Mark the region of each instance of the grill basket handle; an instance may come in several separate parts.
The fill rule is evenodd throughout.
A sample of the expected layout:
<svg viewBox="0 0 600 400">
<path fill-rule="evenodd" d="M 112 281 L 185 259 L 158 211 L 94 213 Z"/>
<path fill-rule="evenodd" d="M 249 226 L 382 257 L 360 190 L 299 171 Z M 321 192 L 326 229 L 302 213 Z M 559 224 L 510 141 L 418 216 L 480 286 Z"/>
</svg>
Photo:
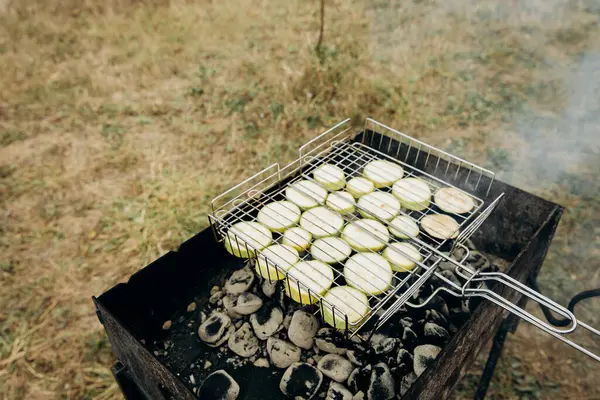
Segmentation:
<svg viewBox="0 0 600 400">
<path fill-rule="evenodd" d="M 531 323 L 538 328 L 600 362 L 600 355 L 596 354 L 567 338 L 566 335 L 575 331 L 578 326 L 582 327 L 600 338 L 600 331 L 578 320 L 572 312 L 552 300 L 511 277 L 503 273 L 497 272 L 474 272 L 470 277 L 466 275 L 457 268 L 456 272 L 468 281 L 463 285 L 461 294 L 465 297 L 482 297 L 502 307 L 508 311 Z M 524 309 L 516 305 L 497 293 L 489 289 L 482 287 L 468 287 L 470 283 L 475 282 L 485 283 L 496 282 L 505 285 L 525 296 L 529 299 L 538 303 L 561 315 L 571 322 L 569 327 L 564 329 L 560 329 L 543 321 Z"/>
</svg>

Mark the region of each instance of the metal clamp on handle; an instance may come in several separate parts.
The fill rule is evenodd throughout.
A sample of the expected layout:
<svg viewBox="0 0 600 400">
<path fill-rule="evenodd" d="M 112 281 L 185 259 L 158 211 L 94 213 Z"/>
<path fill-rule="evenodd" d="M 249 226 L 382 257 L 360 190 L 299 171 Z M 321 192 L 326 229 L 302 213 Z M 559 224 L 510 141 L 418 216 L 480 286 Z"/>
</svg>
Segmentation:
<svg viewBox="0 0 600 400">
<path fill-rule="evenodd" d="M 457 268 L 455 272 L 467 280 L 462 289 L 462 295 L 465 297 L 472 297 L 477 296 L 487 299 L 500 306 L 569 345 L 600 362 L 600 355 L 595 354 L 565 337 L 564 335 L 571 333 L 579 326 L 600 337 L 600 331 L 578 320 L 572 312 L 550 299 L 513 278 L 503 273 L 495 272 L 472 272 L 471 276 L 466 275 Z M 509 301 L 505 298 L 493 291 L 489 289 L 481 287 L 468 287 L 471 282 L 481 282 L 483 283 L 491 281 L 498 282 L 515 290 L 521 294 L 561 315 L 571 321 L 571 326 L 565 329 L 559 329 L 541 320 L 522 308 Z M 461 266 L 464 270 L 467 267 Z"/>
</svg>

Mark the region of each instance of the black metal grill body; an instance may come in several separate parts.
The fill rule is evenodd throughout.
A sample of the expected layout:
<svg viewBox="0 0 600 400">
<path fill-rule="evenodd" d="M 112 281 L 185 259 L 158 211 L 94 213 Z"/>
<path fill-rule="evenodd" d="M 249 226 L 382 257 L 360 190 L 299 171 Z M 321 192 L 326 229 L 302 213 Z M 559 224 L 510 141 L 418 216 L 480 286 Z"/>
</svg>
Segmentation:
<svg viewBox="0 0 600 400">
<path fill-rule="evenodd" d="M 222 282 L 232 271 L 241 267 L 242 261 L 229 255 L 221 245 L 216 245 L 212 230 L 207 228 L 181 245 L 178 251 L 168 253 L 133 275 L 127 283 L 118 284 L 94 300 L 99 318 L 108 334 L 115 356 L 124 365 L 119 372 L 127 375 L 145 397 L 155 399 L 195 399 L 192 389 L 183 378 L 190 375 L 189 366 L 206 353 L 215 351 L 201 343 L 197 336 L 189 334 L 198 330 L 197 318 L 191 329 L 187 327 L 190 316 L 185 310 L 189 303 L 196 300 L 198 313 L 208 301 L 210 287 Z M 477 248 L 488 254 L 499 257 L 511 263 L 506 273 L 522 282 L 539 271 L 563 211 L 563 207 L 496 180 L 492 185 L 488 198 L 492 199 L 504 192 L 504 199 L 482 225 L 472 238 Z M 491 339 L 505 314 L 504 310 L 484 300 L 439 356 L 435 364 L 426 370 L 408 392 L 404 398 L 435 399 L 446 398 L 482 347 Z M 279 383 L 283 370 L 256 368 L 250 365 L 231 370 L 223 365 L 241 386 L 241 399 L 280 399 Z M 166 355 L 159 360 L 152 352 L 149 344 L 163 340 L 174 342 Z M 501 293 L 513 303 L 519 303 L 521 295 L 504 286 Z M 173 320 L 173 328 L 167 331 L 161 329 L 165 320 Z M 427 163 L 438 162 L 432 157 Z M 422 165 L 421 169 L 428 170 L 428 165 Z M 355 140 L 360 140 L 362 134 L 358 134 Z"/>
</svg>

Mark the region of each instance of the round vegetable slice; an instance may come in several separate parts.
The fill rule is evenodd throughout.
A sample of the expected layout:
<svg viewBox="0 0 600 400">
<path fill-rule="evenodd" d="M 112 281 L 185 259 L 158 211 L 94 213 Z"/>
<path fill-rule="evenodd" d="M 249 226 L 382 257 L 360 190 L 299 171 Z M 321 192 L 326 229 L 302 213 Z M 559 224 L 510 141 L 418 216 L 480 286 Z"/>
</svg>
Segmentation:
<svg viewBox="0 0 600 400">
<path fill-rule="evenodd" d="M 356 203 L 353 196 L 350 193 L 341 191 L 342 192 L 333 192 L 328 195 L 326 201 L 326 206 L 333 210 L 338 212 L 344 215 L 346 214 L 350 214 L 354 212 Z"/>
<path fill-rule="evenodd" d="M 313 258 L 326 263 L 331 264 L 342 262 L 350 256 L 352 250 L 349 244 L 345 241 L 337 237 L 327 237 L 316 240 L 312 245 L 310 251 Z"/>
<path fill-rule="evenodd" d="M 285 285 L 286 294 L 295 301 L 302 304 L 313 304 L 319 300 L 315 295 L 324 295 L 327 290 L 331 287 L 334 277 L 333 271 L 329 265 L 320 261 L 314 260 L 310 261 L 302 261 L 293 266 L 288 272 L 288 278 Z"/>
<path fill-rule="evenodd" d="M 475 206 L 473 198 L 465 193 L 453 187 L 440 188 L 435 192 L 434 197 L 435 204 L 442 210 L 449 213 L 460 214 L 464 214 L 470 212 Z"/>
<path fill-rule="evenodd" d="M 406 272 L 412 270 L 415 266 L 417 262 L 421 262 L 423 258 L 417 248 L 411 244 L 407 243 L 397 243 L 399 242 L 391 244 L 384 250 L 383 255 L 390 263 L 394 271 Z"/>
<path fill-rule="evenodd" d="M 333 211 L 325 207 L 316 207 L 303 213 L 300 219 L 300 226 L 310 233 L 316 238 L 319 238 L 327 236 L 335 236 L 340 232 L 344 225 L 344 221 L 340 214 Z"/>
<path fill-rule="evenodd" d="M 346 226 L 343 231 L 341 237 L 356 250 L 360 252 L 371 250 L 374 251 L 378 251 L 384 248 L 390 240 L 390 237 L 387 228 L 381 223 L 375 220 L 369 219 L 363 219 L 351 223 Z"/>
<path fill-rule="evenodd" d="M 403 239 L 408 239 L 413 238 L 418 236 L 420 231 L 418 226 L 416 222 L 410 217 L 405 215 L 399 215 L 390 222 L 389 226 L 389 230 L 396 238 Z"/>
<path fill-rule="evenodd" d="M 344 277 L 348 285 L 358 289 L 368 294 L 375 295 L 383 293 L 391 286 L 393 274 L 390 264 L 385 258 L 378 254 L 374 253 L 358 253 L 351 257 L 346 263 L 344 269 Z"/>
<path fill-rule="evenodd" d="M 307 249 L 310 245 L 312 238 L 311 233 L 300 227 L 294 227 L 285 231 L 282 240 L 282 244 L 292 247 L 298 251 L 303 251 Z"/>
<path fill-rule="evenodd" d="M 431 191 L 429 185 L 421 179 L 415 178 L 405 178 L 407 179 L 402 179 L 394 183 L 392 190 L 393 195 L 399 199 L 403 207 L 411 210 L 420 211 L 425 209 L 430 206 Z"/>
<path fill-rule="evenodd" d="M 435 238 L 444 240 L 447 239 L 453 239 L 457 237 L 459 232 L 459 225 L 454 218 L 443 214 L 431 214 L 421 218 L 421 227 L 426 233 Z"/>
<path fill-rule="evenodd" d="M 286 274 L 276 267 L 279 267 L 286 271 L 298 262 L 299 258 L 299 254 L 297 250 L 290 246 L 277 244 L 268 247 L 262 251 L 257 260 L 256 269 L 259 274 L 264 278 L 271 281 L 284 279 Z"/>
<path fill-rule="evenodd" d="M 334 165 L 330 164 L 325 164 L 320 166 L 313 172 L 313 176 L 315 180 L 327 188 L 331 190 L 338 190 L 343 188 L 346 184 L 345 174 L 342 169 Z"/>
<path fill-rule="evenodd" d="M 402 167 L 389 161 L 383 160 L 376 160 L 369 163 L 364 167 L 363 176 L 373 182 L 376 188 L 381 188 L 391 186 L 396 181 L 402 178 L 404 174 L 404 171 Z"/>
<path fill-rule="evenodd" d="M 328 193 L 328 192 L 325 188 L 314 182 L 306 180 L 301 180 L 291 185 L 287 188 L 285 193 L 288 200 L 294 203 L 303 210 L 306 210 L 323 204 Z"/>
<path fill-rule="evenodd" d="M 354 325 L 360 322 L 369 311 L 370 307 L 366 294 L 359 290 L 350 286 L 343 285 L 330 289 L 324 297 L 323 306 L 323 315 L 324 321 L 333 327 L 340 330 L 352 329 Z"/>
<path fill-rule="evenodd" d="M 375 187 L 373 182 L 365 178 L 360 177 L 356 177 L 347 182 L 346 189 L 348 192 L 352 194 L 355 198 L 359 198 L 374 191 Z"/>
<path fill-rule="evenodd" d="M 362 216 L 366 218 L 376 218 L 388 221 L 392 220 L 400 211 L 400 202 L 391 194 L 384 192 L 374 192 L 361 197 L 358 201 L 359 211 Z"/>
<path fill-rule="evenodd" d="M 227 251 L 234 256 L 241 258 L 251 258 L 255 256 L 256 250 L 260 251 L 272 243 L 272 233 L 267 227 L 257 222 L 251 222 L 243 221 L 235 224 L 229 229 L 224 240 L 224 244 Z"/>
<path fill-rule="evenodd" d="M 257 217 L 257 221 L 268 227 L 271 230 L 277 232 L 282 232 L 291 227 L 297 224 L 300 218 L 301 211 L 297 205 L 289 201 L 276 201 L 278 202 L 273 202 L 266 205 L 260 210 Z"/>
</svg>

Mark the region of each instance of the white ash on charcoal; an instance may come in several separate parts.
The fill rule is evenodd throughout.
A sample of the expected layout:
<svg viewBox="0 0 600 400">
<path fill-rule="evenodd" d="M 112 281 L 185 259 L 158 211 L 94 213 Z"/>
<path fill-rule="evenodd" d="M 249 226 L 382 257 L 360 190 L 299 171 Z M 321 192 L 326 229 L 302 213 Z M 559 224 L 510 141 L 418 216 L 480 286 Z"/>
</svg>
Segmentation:
<svg viewBox="0 0 600 400">
<path fill-rule="evenodd" d="M 270 281 L 266 279 L 262 281 L 261 288 L 264 295 L 270 298 L 275 294 L 277 289 L 278 283 L 278 281 Z"/>
<path fill-rule="evenodd" d="M 392 352 L 400 341 L 396 338 L 387 336 L 379 333 L 376 333 L 371 336 L 370 344 L 375 354 L 382 355 L 387 354 Z"/>
<path fill-rule="evenodd" d="M 407 350 L 402 348 L 398 350 L 396 361 L 396 369 L 397 373 L 403 376 L 413 371 L 413 355 Z"/>
<path fill-rule="evenodd" d="M 412 317 L 401 317 L 399 321 L 402 327 L 404 328 L 408 328 L 413 329 L 414 325 L 414 323 Z"/>
<path fill-rule="evenodd" d="M 397 370 L 396 363 L 396 354 L 390 354 L 392 355 L 388 355 L 385 361 L 385 362 L 393 373 L 394 372 Z"/>
<path fill-rule="evenodd" d="M 237 299 L 233 308 L 234 312 L 240 315 L 249 315 L 254 313 L 262 307 L 263 303 L 262 299 L 256 295 L 252 293 L 244 292 L 239 295 Z"/>
<path fill-rule="evenodd" d="M 365 343 L 355 336 L 351 338 L 349 347 L 346 353 L 346 358 L 354 364 L 359 366 L 363 366 L 369 363 L 370 358 L 370 350 L 367 343 Z"/>
<path fill-rule="evenodd" d="M 436 324 L 431 322 L 427 322 L 424 326 L 424 332 L 425 342 L 436 345 L 442 345 L 446 343 L 450 340 L 450 335 L 448 331 L 444 328 Z"/>
<path fill-rule="evenodd" d="M 418 377 L 413 371 L 409 374 L 404 376 L 403 377 L 400 384 L 400 396 L 404 396 L 406 393 L 410 388 L 416 381 Z"/>
<path fill-rule="evenodd" d="M 417 346 L 414 351 L 413 361 L 413 365 L 414 371 L 419 377 L 428 367 L 432 365 L 440 352 L 441 352 L 441 348 L 433 345 L 426 344 L 426 345 Z"/>
<path fill-rule="evenodd" d="M 226 315 L 219 312 L 215 312 L 201 324 L 198 330 L 198 334 L 201 340 L 211 347 L 217 347 L 226 342 L 236 329 L 232 324 L 231 319 Z"/>
<path fill-rule="evenodd" d="M 336 382 L 332 382 L 329 387 L 327 394 L 326 400 L 353 400 L 353 394 L 346 387 L 341 384 Z"/>
<path fill-rule="evenodd" d="M 221 291 L 216 291 L 209 299 L 209 303 L 213 305 L 216 305 L 220 303 L 225 294 Z"/>
<path fill-rule="evenodd" d="M 235 400 L 239 396 L 240 390 L 239 384 L 224 370 L 218 370 L 209 375 L 202 383 L 198 393 L 200 398 L 208 400 Z"/>
<path fill-rule="evenodd" d="M 227 295 L 222 299 L 222 303 L 225 313 L 233 320 L 237 320 L 242 318 L 242 315 L 238 314 L 234 309 L 236 305 L 237 301 L 237 296 L 231 295 Z"/>
<path fill-rule="evenodd" d="M 433 310 L 426 310 L 425 315 L 424 321 L 427 322 L 431 322 L 436 324 L 442 327 L 447 328 L 448 324 L 448 322 L 446 318 L 440 313 L 435 310 L 431 309 Z M 452 313 L 450 309 L 450 314 L 452 317 Z"/>
<path fill-rule="evenodd" d="M 283 327 L 286 331 L 289 330 L 289 327 L 291 323 L 292 318 L 292 314 L 286 314 L 283 321 Z"/>
<path fill-rule="evenodd" d="M 280 330 L 283 322 L 283 312 L 274 302 L 268 302 L 258 311 L 250 316 L 250 322 L 257 337 L 261 340 L 266 340 L 275 333 Z"/>
<path fill-rule="evenodd" d="M 477 270 L 478 270 L 489 267 L 490 263 L 486 257 L 481 253 L 479 252 L 480 251 L 472 250 L 469 255 L 465 261 L 466 264 Z"/>
<path fill-rule="evenodd" d="M 404 347 L 408 349 L 414 349 L 418 342 L 418 337 L 415 331 L 409 327 L 405 327 L 402 334 L 401 342 Z"/>
<path fill-rule="evenodd" d="M 236 369 L 243 366 L 247 364 L 248 360 L 245 358 L 235 357 L 231 357 L 226 359 L 227 366 L 231 369 Z"/>
<path fill-rule="evenodd" d="M 389 400 L 395 398 L 395 380 L 388 366 L 384 363 L 378 363 L 373 368 L 367 393 L 367 399 L 372 400 Z"/>
<path fill-rule="evenodd" d="M 345 382 L 348 378 L 350 374 L 353 370 L 353 366 L 351 362 L 339 355 L 335 354 L 327 354 L 319 361 L 317 367 L 324 375 L 337 382 Z"/>
<path fill-rule="evenodd" d="M 315 337 L 315 342 L 318 349 L 322 351 L 327 353 L 331 353 L 341 355 L 345 354 L 347 350 L 348 343 L 345 339 L 344 335 L 339 331 L 335 330 L 332 328 L 321 328 L 317 333 Z"/>
<path fill-rule="evenodd" d="M 288 339 L 297 346 L 304 349 L 312 349 L 314 342 L 314 338 L 319 328 L 319 321 L 314 315 L 301 310 L 298 310 L 293 313 L 288 329 Z"/>
<path fill-rule="evenodd" d="M 253 362 L 253 364 L 255 367 L 262 368 L 269 368 L 270 366 L 270 364 L 267 358 L 258 358 L 257 360 Z"/>
<path fill-rule="evenodd" d="M 466 254 L 467 251 L 462 247 L 461 246 L 457 246 L 452 252 L 450 255 L 451 258 L 457 261 L 461 262 L 464 258 Z M 443 262 L 439 264 L 441 268 L 441 264 L 445 263 Z"/>
<path fill-rule="evenodd" d="M 228 339 L 228 346 L 231 351 L 240 356 L 246 358 L 250 357 L 257 353 L 259 349 L 259 341 L 253 332 L 250 324 L 246 322 Z"/>
<path fill-rule="evenodd" d="M 301 350 L 296 345 L 277 338 L 270 337 L 267 341 L 267 352 L 273 365 L 278 368 L 286 368 L 295 363 L 299 362 L 301 357 Z"/>
<path fill-rule="evenodd" d="M 294 363 L 287 368 L 280 381 L 280 390 L 286 397 L 297 400 L 313 398 L 317 393 L 323 381 L 323 374 L 316 368 L 306 363 Z"/>
<path fill-rule="evenodd" d="M 425 305 L 426 309 L 434 309 L 439 312 L 445 317 L 449 317 L 449 310 L 446 302 L 443 297 L 442 298 L 439 294 L 435 296 Z"/>
<path fill-rule="evenodd" d="M 253 272 L 248 265 L 242 269 L 236 271 L 232 273 L 232 274 L 226 282 L 224 286 L 224 290 L 228 293 L 232 295 L 238 295 L 245 292 L 249 291 L 252 286 L 254 282 L 255 276 L 254 272 Z"/>
<path fill-rule="evenodd" d="M 371 376 L 373 369 L 372 365 L 367 365 L 363 367 L 358 367 L 353 370 L 350 375 L 347 382 L 350 390 L 354 393 L 356 393 L 360 391 L 367 392 L 369 387 Z"/>
<path fill-rule="evenodd" d="M 366 396 L 364 392 L 363 391 L 359 391 L 359 392 L 355 394 L 352 398 L 352 400 L 365 400 L 366 398 Z"/>
</svg>

